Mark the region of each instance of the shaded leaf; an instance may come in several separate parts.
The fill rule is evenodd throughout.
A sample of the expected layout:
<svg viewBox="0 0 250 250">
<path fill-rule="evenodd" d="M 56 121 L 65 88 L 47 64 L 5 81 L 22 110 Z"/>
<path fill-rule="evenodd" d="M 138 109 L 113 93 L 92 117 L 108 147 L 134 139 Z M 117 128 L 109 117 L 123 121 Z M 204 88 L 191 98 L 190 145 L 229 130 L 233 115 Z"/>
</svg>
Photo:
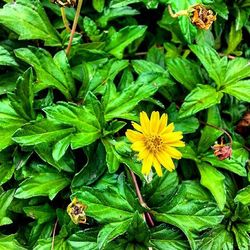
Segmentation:
<svg viewBox="0 0 250 250">
<path fill-rule="evenodd" d="M 14 197 L 15 190 L 11 189 L 10 189 L 5 192 L 2 192 L 0 195 L 0 226 L 7 225 L 7 224 L 11 224 L 13 222 L 8 216 L 7 212 L 10 205 Z M 1 236 L 0 238 L 0 247 L 1 245 Z"/>
</svg>

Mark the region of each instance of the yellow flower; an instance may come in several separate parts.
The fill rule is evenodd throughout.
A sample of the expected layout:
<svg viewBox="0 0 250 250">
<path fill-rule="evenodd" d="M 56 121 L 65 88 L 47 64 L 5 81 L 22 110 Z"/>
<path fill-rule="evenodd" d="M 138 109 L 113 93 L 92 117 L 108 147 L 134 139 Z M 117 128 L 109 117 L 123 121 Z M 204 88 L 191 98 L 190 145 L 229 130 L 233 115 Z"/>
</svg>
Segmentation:
<svg viewBox="0 0 250 250">
<path fill-rule="evenodd" d="M 128 129 L 126 133 L 127 138 L 133 143 L 131 147 L 133 150 L 139 152 L 138 157 L 139 160 L 142 160 L 142 173 L 146 175 L 150 173 L 151 168 L 153 165 L 155 169 L 158 176 L 162 176 L 162 172 L 161 165 L 169 171 L 173 171 L 175 168 L 172 158 L 176 159 L 180 159 L 183 155 L 174 147 L 184 147 L 185 145 L 183 141 L 181 141 L 182 137 L 183 139 L 182 132 L 173 132 L 174 128 L 174 124 L 172 123 L 167 126 L 167 121 L 168 117 L 167 114 L 163 114 L 160 118 L 159 112 L 153 111 L 149 120 L 148 115 L 144 111 L 140 113 L 140 125 L 132 121 L 132 125 L 137 131 L 132 130 Z"/>
</svg>

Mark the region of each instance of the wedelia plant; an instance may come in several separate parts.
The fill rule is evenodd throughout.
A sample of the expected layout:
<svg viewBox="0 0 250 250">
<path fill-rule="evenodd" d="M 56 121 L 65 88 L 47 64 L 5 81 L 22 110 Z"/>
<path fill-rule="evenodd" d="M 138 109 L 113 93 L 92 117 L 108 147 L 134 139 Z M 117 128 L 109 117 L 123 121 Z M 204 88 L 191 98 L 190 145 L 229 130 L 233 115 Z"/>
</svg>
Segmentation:
<svg viewBox="0 0 250 250">
<path fill-rule="evenodd" d="M 5 0 L 0 2 L 0 233 L 0 249 L 21 250 L 26 249 L 47 250 L 188 250 L 232 249 L 247 250 L 250 245 L 250 179 L 249 154 L 250 46 L 250 7 L 249 0 L 236 1 L 210 0 L 89 0 Z"/>
</svg>

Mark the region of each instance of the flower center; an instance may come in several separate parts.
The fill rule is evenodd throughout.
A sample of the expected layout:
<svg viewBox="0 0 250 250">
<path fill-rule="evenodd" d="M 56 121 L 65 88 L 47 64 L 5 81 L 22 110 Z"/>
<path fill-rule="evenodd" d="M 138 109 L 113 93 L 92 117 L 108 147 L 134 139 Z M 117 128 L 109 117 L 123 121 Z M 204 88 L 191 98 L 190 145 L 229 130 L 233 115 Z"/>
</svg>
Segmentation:
<svg viewBox="0 0 250 250">
<path fill-rule="evenodd" d="M 161 137 L 162 136 L 156 135 L 150 135 L 146 137 L 144 142 L 147 149 L 149 151 L 154 154 L 162 150 L 163 146 L 163 141 Z"/>
</svg>

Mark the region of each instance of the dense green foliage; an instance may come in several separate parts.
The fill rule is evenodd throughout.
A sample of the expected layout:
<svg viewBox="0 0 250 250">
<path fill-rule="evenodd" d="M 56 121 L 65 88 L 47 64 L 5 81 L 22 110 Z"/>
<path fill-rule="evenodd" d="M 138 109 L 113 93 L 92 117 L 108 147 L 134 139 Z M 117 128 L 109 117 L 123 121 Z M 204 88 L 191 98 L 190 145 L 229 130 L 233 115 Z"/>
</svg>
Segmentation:
<svg viewBox="0 0 250 250">
<path fill-rule="evenodd" d="M 23 249 L 46 250 L 81 249 L 85 250 L 104 249 L 131 249 L 187 250 L 233 249 L 248 250 L 250 245 L 250 175 L 248 162 L 249 136 L 235 128 L 249 108 L 250 94 L 250 0 L 225 1 L 221 0 L 100 0 L 84 1 L 70 52 L 67 56 L 65 50 L 68 44 L 70 36 L 63 23 L 60 7 L 48 0 L 5 0 L 0 2 L 0 213 L 0 249 L 18 250 Z M 186 146 L 180 149 L 184 157 L 175 164 L 177 169 L 171 173 L 165 170 L 162 178 L 154 174 L 146 178 L 141 173 L 141 166 L 125 135 L 126 128 L 131 128 L 131 121 L 138 121 L 141 110 L 149 114 L 154 110 L 168 114 L 170 122 L 174 122 L 176 131 L 183 131 Z M 216 13 L 216 20 L 208 30 L 196 28 L 189 16 L 171 17 L 167 7 L 170 3 L 174 13 L 186 9 L 201 2 Z M 228 136 L 218 127 L 226 130 L 232 137 L 233 153 L 231 159 L 219 160 L 214 154 L 211 146 L 222 137 L 229 144 Z M 86 206 L 86 224 L 73 224 L 67 212 L 67 206 L 75 197 Z M 142 195 L 147 207 L 140 205 L 129 170 L 136 173 Z M 76 7 L 65 7 L 65 12 L 71 28 L 76 12 Z M 149 212 L 154 222 L 154 226 L 143 219 L 144 212 Z"/>
</svg>

